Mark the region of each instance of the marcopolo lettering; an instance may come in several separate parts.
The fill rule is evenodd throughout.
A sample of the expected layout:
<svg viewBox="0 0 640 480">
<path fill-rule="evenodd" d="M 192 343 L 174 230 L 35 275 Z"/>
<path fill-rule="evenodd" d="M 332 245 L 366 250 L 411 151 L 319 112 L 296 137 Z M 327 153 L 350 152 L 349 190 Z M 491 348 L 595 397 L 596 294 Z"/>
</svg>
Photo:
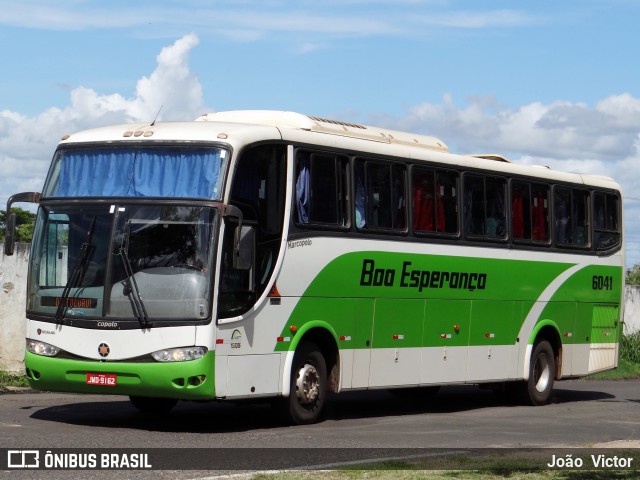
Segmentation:
<svg viewBox="0 0 640 480">
<path fill-rule="evenodd" d="M 486 289 L 488 274 L 480 272 L 446 271 L 413 269 L 411 261 L 403 261 L 399 280 L 399 287 L 417 289 L 419 293 L 426 289 L 457 289 L 473 291 Z M 360 286 L 395 287 L 396 269 L 390 268 L 377 268 L 374 259 L 363 259 L 360 281 Z"/>
<path fill-rule="evenodd" d="M 310 239 L 304 239 L 300 240 L 288 241 L 287 244 L 288 248 L 290 249 L 307 246 L 311 246 L 312 244 L 312 240 Z"/>
</svg>

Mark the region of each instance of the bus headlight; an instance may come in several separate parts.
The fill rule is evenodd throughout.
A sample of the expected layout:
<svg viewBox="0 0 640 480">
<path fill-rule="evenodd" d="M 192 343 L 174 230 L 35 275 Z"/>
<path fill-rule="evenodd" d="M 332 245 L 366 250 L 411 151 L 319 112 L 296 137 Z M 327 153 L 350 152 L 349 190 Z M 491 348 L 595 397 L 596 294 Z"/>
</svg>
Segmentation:
<svg viewBox="0 0 640 480">
<path fill-rule="evenodd" d="M 151 354 L 156 361 L 161 362 L 179 362 L 196 360 L 203 357 L 207 353 L 207 349 L 204 347 L 197 347 L 186 347 L 171 349 L 167 349 L 154 352 Z"/>
<path fill-rule="evenodd" d="M 26 349 L 30 352 L 39 355 L 51 357 L 56 355 L 60 352 L 60 348 L 59 348 L 47 343 L 35 340 L 27 339 L 26 342 Z"/>
</svg>

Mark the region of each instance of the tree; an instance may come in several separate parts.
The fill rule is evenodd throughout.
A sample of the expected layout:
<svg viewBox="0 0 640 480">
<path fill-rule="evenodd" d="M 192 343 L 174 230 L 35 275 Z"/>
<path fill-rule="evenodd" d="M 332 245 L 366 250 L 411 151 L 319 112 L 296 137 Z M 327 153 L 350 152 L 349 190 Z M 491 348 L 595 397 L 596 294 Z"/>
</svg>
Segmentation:
<svg viewBox="0 0 640 480">
<path fill-rule="evenodd" d="M 15 207 L 10 210 L 16 214 L 16 241 L 21 242 L 30 243 L 32 240 L 36 215 L 35 213 L 23 209 L 19 207 Z M 8 216 L 6 210 L 0 210 L 0 241 L 4 241 L 6 222 Z"/>
<path fill-rule="evenodd" d="M 639 263 L 637 264 L 636 264 L 631 268 L 627 270 L 626 275 L 626 283 L 630 285 L 640 285 L 640 263 Z"/>
</svg>

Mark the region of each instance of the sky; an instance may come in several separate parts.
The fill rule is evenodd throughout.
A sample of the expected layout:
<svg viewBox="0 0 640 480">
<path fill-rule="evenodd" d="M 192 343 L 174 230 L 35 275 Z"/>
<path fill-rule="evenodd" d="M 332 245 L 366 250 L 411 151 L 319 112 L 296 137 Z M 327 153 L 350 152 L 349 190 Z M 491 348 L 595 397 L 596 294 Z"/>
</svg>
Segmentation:
<svg viewBox="0 0 640 480">
<path fill-rule="evenodd" d="M 123 122 L 161 120 L 191 120 L 206 112 L 248 109 L 289 110 L 312 115 L 437 136 L 455 153 L 501 153 L 517 163 L 546 165 L 559 170 L 609 175 L 623 186 L 627 267 L 640 263 L 640 32 L 640 1 L 634 0 L 362 0 L 290 1 L 270 0 L 172 1 L 0 0 L 0 206 L 15 192 L 40 191 L 55 147 L 62 136 L 85 128 Z"/>
</svg>

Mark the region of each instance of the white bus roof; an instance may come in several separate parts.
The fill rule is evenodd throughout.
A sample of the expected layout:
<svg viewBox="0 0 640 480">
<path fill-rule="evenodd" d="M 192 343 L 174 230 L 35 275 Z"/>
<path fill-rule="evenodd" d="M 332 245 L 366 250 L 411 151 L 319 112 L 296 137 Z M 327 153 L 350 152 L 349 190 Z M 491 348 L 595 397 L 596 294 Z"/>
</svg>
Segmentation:
<svg viewBox="0 0 640 480">
<path fill-rule="evenodd" d="M 190 122 L 162 122 L 116 125 L 83 131 L 63 137 L 61 144 L 95 142 L 112 142 L 133 140 L 178 141 L 220 141 L 228 143 L 234 148 L 241 148 L 248 143 L 276 139 L 303 144 L 337 148 L 349 151 L 400 157 L 417 160 L 438 162 L 449 165 L 536 177 L 542 179 L 576 183 L 583 183 L 604 188 L 619 189 L 619 185 L 612 179 L 604 176 L 562 172 L 545 168 L 517 164 L 498 154 L 484 154 L 462 155 L 449 153 L 447 145 L 436 137 L 416 134 L 305 115 L 289 111 L 246 110 L 211 113 L 205 114 Z"/>
<path fill-rule="evenodd" d="M 288 111 L 250 110 L 244 111 L 234 111 L 205 114 L 199 117 L 197 121 L 229 122 L 234 123 L 254 123 L 260 125 L 269 125 L 277 127 L 290 127 L 303 130 L 330 134 L 393 144 L 409 145 L 413 147 L 448 152 L 448 147 L 443 141 L 435 137 L 368 126 L 350 122 L 346 122 L 305 115 Z"/>
</svg>

